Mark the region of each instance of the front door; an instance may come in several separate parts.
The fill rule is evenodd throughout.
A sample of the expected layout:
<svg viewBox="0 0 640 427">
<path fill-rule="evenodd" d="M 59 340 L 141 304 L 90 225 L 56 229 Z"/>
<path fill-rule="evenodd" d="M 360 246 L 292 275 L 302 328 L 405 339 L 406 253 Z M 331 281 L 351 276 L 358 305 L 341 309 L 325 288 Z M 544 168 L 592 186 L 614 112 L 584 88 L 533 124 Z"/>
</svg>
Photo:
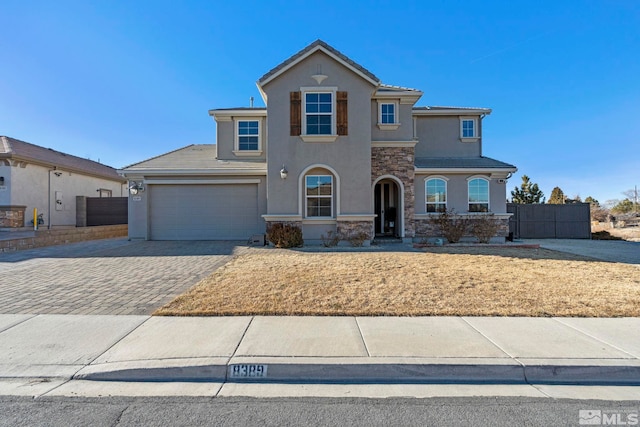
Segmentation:
<svg viewBox="0 0 640 427">
<path fill-rule="evenodd" d="M 381 237 L 385 236 L 394 237 L 398 236 L 400 213 L 398 207 L 398 186 L 393 180 L 383 180 L 376 184 L 374 190 L 374 207 L 376 216 L 375 221 L 375 232 L 377 237 Z"/>
</svg>

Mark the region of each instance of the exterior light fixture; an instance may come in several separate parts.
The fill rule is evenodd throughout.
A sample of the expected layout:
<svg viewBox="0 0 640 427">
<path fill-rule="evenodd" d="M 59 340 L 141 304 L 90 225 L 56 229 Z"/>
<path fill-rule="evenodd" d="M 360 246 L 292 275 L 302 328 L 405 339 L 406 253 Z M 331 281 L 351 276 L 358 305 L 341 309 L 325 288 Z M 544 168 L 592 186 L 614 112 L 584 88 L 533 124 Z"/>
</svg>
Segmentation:
<svg viewBox="0 0 640 427">
<path fill-rule="evenodd" d="M 284 164 L 283 165 L 280 171 L 281 180 L 282 179 L 286 179 L 288 175 L 288 172 Z"/>
<path fill-rule="evenodd" d="M 136 183 L 138 182 L 132 181 L 130 187 L 129 185 L 129 190 L 130 194 L 135 195 L 139 193 L 144 191 L 144 186 L 143 188 L 142 182 Z"/>
<path fill-rule="evenodd" d="M 0 186 L 4 186 L 5 182 L 5 178 L 2 176 L 0 176 Z"/>
</svg>

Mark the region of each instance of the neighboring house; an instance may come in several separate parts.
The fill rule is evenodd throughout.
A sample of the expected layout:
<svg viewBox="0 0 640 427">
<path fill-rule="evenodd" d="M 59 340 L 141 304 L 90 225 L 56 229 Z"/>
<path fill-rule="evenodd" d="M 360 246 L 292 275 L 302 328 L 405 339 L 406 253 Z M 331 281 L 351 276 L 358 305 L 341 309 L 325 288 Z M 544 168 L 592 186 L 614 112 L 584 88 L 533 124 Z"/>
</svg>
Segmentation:
<svg viewBox="0 0 640 427">
<path fill-rule="evenodd" d="M 129 206 L 129 238 L 161 240 L 170 239 L 247 239 L 276 223 L 294 223 L 302 228 L 305 242 L 316 242 L 329 231 L 341 234 L 366 233 L 370 241 L 376 236 L 394 236 L 407 241 L 438 235 L 428 221 L 431 216 L 448 208 L 469 215 L 490 211 L 501 225 L 499 236 L 503 241 L 508 232 L 508 214 L 506 210 L 506 180 L 517 170 L 515 166 L 482 156 L 482 119 L 492 111 L 484 108 L 415 107 L 422 94 L 419 90 L 383 84 L 376 76 L 319 39 L 259 78 L 257 84 L 267 108 L 213 109 L 209 113 L 217 122 L 217 145 L 191 145 L 119 170 L 135 188 Z"/>
<path fill-rule="evenodd" d="M 99 197 L 124 197 L 127 191 L 126 180 L 121 177 L 114 168 L 90 160 L 77 157 L 4 136 L 0 136 L 0 228 L 17 228 L 33 226 L 33 208 L 37 209 L 38 214 L 42 214 L 44 223 L 39 227 L 76 226 L 76 196 Z"/>
</svg>

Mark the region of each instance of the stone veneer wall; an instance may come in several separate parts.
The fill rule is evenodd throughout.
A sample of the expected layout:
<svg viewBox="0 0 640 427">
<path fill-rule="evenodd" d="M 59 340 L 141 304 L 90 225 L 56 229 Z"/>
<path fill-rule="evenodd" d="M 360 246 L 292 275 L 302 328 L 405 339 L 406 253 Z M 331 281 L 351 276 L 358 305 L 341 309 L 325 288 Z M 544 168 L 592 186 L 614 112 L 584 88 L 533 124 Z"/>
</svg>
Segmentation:
<svg viewBox="0 0 640 427">
<path fill-rule="evenodd" d="M 342 237 L 344 239 L 348 239 L 349 236 L 356 235 L 362 233 L 366 234 L 369 241 L 373 239 L 374 233 L 373 229 L 374 225 L 373 221 L 337 221 L 337 235 Z"/>
<path fill-rule="evenodd" d="M 128 234 L 128 225 L 112 225 L 108 226 L 102 226 L 49 230 L 39 230 L 34 232 L 34 237 L 26 237 L 0 241 L 0 252 L 5 252 L 43 247 L 73 243 L 84 241 L 96 240 L 120 237 L 126 237 Z"/>
<path fill-rule="evenodd" d="M 25 214 L 26 206 L 20 206 L 14 205 L 12 206 L 0 206 L 0 227 L 11 228 L 20 228 L 25 227 Z"/>
<path fill-rule="evenodd" d="M 372 147 L 372 158 L 371 162 L 372 182 L 381 176 L 388 175 L 392 175 L 401 180 L 404 186 L 404 236 L 411 239 L 415 234 L 414 217 L 415 207 L 414 209 L 415 199 L 414 182 L 415 174 L 414 147 Z"/>
<path fill-rule="evenodd" d="M 415 219 L 415 236 L 421 238 L 438 237 L 442 237 L 438 226 L 430 223 L 429 219 Z M 509 233 L 509 218 L 494 218 L 494 221 L 499 222 L 499 227 L 495 237 L 507 237 Z M 475 238 L 470 233 L 466 233 L 464 237 L 471 238 Z M 468 221 L 472 222 L 473 218 Z"/>
</svg>

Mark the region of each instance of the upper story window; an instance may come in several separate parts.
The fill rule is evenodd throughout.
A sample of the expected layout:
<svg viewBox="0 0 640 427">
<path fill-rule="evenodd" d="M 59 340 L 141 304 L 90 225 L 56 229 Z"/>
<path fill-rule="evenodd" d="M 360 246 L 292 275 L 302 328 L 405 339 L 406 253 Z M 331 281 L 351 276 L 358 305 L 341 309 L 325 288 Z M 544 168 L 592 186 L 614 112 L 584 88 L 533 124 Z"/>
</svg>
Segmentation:
<svg viewBox="0 0 640 427">
<path fill-rule="evenodd" d="M 464 117 L 460 119 L 460 135 L 461 139 L 465 142 L 473 142 L 477 141 L 479 137 L 477 127 L 477 118 L 464 118 Z"/>
<path fill-rule="evenodd" d="M 484 178 L 473 178 L 468 180 L 468 192 L 469 212 L 489 212 L 489 181 Z"/>
<path fill-rule="evenodd" d="M 398 104 L 395 102 L 382 102 L 378 101 L 378 127 L 382 130 L 395 130 L 399 127 L 398 112 Z"/>
<path fill-rule="evenodd" d="M 426 212 L 445 212 L 447 205 L 447 184 L 445 180 L 441 178 L 432 178 L 425 181 L 425 190 Z"/>
<path fill-rule="evenodd" d="M 306 217 L 311 218 L 329 218 L 333 216 L 333 177 L 330 175 L 309 175 L 305 177 L 306 189 L 305 187 Z"/>
<path fill-rule="evenodd" d="M 311 93 L 307 92 L 305 95 L 305 133 L 308 135 L 332 135 L 333 107 L 332 93 L 326 93 L 322 92 L 316 93 Z"/>
<path fill-rule="evenodd" d="M 237 119 L 235 127 L 236 125 L 235 133 L 236 137 L 235 141 L 234 154 L 239 155 L 253 155 L 260 154 L 261 148 L 261 129 L 260 120 Z"/>
<path fill-rule="evenodd" d="M 380 123 L 385 124 L 396 124 L 396 119 L 395 104 L 391 103 L 384 103 L 380 105 Z"/>
<path fill-rule="evenodd" d="M 335 142 L 339 136 L 348 136 L 348 99 L 346 91 L 339 91 L 334 87 L 302 87 L 300 91 L 290 92 L 290 136 L 299 136 L 304 142 Z"/>
</svg>

